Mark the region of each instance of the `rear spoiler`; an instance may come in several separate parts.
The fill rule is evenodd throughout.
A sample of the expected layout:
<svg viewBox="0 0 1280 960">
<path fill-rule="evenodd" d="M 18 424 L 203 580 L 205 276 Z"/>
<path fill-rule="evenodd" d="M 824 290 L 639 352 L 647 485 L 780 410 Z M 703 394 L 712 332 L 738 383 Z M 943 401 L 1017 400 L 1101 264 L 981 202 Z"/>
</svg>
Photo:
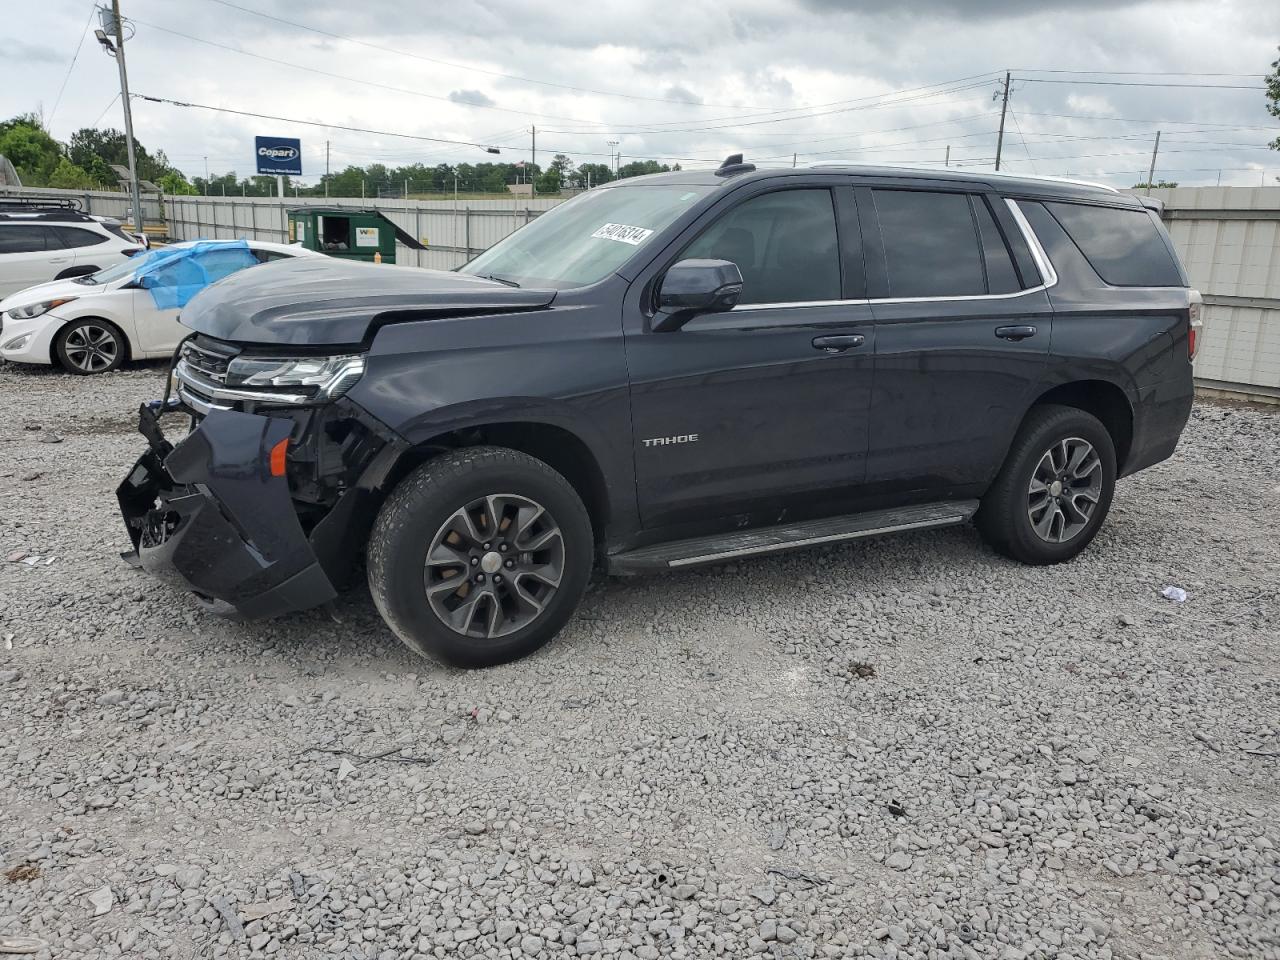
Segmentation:
<svg viewBox="0 0 1280 960">
<path fill-rule="evenodd" d="M 1165 206 L 1164 202 L 1160 199 L 1147 196 L 1138 196 L 1137 198 L 1145 208 L 1154 212 L 1160 217 L 1163 217 Z"/>
</svg>

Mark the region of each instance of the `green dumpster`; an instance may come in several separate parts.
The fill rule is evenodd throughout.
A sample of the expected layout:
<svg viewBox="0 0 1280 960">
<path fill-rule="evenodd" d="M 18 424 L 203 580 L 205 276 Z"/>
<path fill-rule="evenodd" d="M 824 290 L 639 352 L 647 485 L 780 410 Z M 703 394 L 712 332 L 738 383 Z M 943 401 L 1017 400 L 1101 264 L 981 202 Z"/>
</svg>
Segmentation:
<svg viewBox="0 0 1280 960">
<path fill-rule="evenodd" d="M 330 208 L 309 206 L 288 210 L 288 238 L 290 243 L 296 242 L 308 249 L 339 258 L 394 264 L 396 260 L 396 241 L 412 249 L 425 249 L 424 245 L 400 228 L 376 209 Z"/>
</svg>

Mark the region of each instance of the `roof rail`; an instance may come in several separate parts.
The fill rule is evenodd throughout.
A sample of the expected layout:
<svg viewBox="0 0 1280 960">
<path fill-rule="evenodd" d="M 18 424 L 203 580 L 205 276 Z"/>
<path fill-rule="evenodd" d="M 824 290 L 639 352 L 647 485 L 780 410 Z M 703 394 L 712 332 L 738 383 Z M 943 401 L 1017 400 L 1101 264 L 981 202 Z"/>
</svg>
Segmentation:
<svg viewBox="0 0 1280 960">
<path fill-rule="evenodd" d="M 15 211 L 37 209 L 57 209 L 78 211 L 82 209 L 82 204 L 80 200 L 75 198 L 52 198 L 13 196 L 0 194 L 0 210 L 11 210 Z"/>
</svg>

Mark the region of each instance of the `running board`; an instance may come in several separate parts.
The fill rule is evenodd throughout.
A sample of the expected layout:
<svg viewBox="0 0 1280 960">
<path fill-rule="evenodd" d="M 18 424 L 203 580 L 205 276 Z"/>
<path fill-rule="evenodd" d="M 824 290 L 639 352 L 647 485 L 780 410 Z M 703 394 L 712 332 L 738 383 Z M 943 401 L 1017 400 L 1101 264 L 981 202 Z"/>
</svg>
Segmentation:
<svg viewBox="0 0 1280 960">
<path fill-rule="evenodd" d="M 876 511 L 798 523 L 773 526 L 653 545 L 613 555 L 608 558 L 608 573 L 620 575 L 646 573 L 726 561 L 740 557 L 751 556 L 892 533 L 960 524 L 972 517 L 979 505 L 978 500 L 961 500 Z"/>
</svg>

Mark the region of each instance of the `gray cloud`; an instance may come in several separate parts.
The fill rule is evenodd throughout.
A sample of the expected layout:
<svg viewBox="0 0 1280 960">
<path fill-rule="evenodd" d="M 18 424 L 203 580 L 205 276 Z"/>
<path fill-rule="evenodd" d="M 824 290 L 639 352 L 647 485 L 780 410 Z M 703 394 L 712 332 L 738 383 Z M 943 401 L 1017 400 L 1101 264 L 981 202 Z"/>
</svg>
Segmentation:
<svg viewBox="0 0 1280 960">
<path fill-rule="evenodd" d="M 496 105 L 494 100 L 479 90 L 464 90 L 450 91 L 448 98 L 451 102 L 464 105 L 491 107 Z"/>
<path fill-rule="evenodd" d="M 7 61 L 13 66 L 13 62 L 44 63 L 54 64 L 67 62 L 66 55 L 46 46 L 26 43 L 22 41 L 9 38 L 0 40 L 0 59 Z"/>
<path fill-rule="evenodd" d="M 703 98 L 691 90 L 686 87 L 678 85 L 672 85 L 663 92 L 662 96 L 671 100 L 678 100 L 690 103 L 700 104 L 704 102 Z"/>
<path fill-rule="evenodd" d="M 1266 71 L 1280 33 L 1280 5 L 1273 0 L 1176 0 L 1172 10 L 1131 0 L 1092 0 L 926 0 L 909 5 L 867 0 L 736 0 L 732 5 L 598 0 L 588 18 L 573 6 L 551 5 L 529 18 L 524 0 L 456 0 L 450 15 L 425 22 L 413 4 L 372 0 L 354 6 L 334 0 L 254 0 L 253 9 L 340 35 L 332 38 L 200 0 L 170 0 L 138 14 L 143 20 L 261 55 L 354 78 L 343 82 L 139 27 L 129 49 L 130 80 L 136 92 L 170 95 L 175 71 L 182 75 L 181 99 L 282 116 L 432 137 L 497 144 L 515 154 L 528 150 L 529 126 L 537 124 L 539 154 L 564 152 L 578 163 L 604 160 L 614 139 L 625 156 L 712 163 L 740 149 L 758 163 L 855 161 L 939 164 L 949 144 L 953 161 L 990 165 L 999 113 L 990 81 L 948 85 L 952 79 L 1016 68 L 1147 71 Z M 1126 187 L 1144 176 L 1154 130 L 1164 129 L 1157 175 L 1193 182 L 1249 182 L 1260 178 L 1233 170 L 1263 163 L 1280 174 L 1280 155 L 1258 148 L 1280 133 L 1256 92 L 1030 83 L 1070 75 L 1024 72 L 1015 89 L 1003 156 L 1010 169 L 1108 180 Z M 254 134 L 300 135 L 309 176 L 324 168 L 324 141 L 330 141 L 333 164 L 484 161 L 478 149 L 137 103 L 134 118 L 143 144 L 165 152 L 188 173 L 202 173 L 206 154 L 212 172 L 250 169 Z M 0 49 L 24 82 L 0 85 L 0 120 L 50 103 L 84 25 L 83 14 L 52 4 L 9 4 Z M 102 115 L 116 88 L 115 65 L 86 42 L 54 120 L 54 135 L 63 138 Z M 365 86 L 357 78 L 435 95 L 439 100 Z M 118 103 L 101 122 L 120 126 Z M 1093 116 L 1130 118 L 1131 122 L 1080 119 Z"/>
</svg>

